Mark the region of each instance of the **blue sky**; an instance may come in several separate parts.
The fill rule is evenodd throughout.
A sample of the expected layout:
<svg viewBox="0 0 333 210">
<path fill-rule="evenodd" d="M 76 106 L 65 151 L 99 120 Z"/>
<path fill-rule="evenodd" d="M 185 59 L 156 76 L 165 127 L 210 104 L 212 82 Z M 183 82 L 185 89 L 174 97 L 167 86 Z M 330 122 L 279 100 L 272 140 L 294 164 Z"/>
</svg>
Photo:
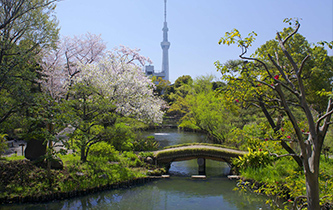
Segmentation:
<svg viewBox="0 0 333 210">
<path fill-rule="evenodd" d="M 170 81 L 174 82 L 179 76 L 188 75 L 194 77 L 212 74 L 219 78 L 220 74 L 215 69 L 214 62 L 219 59 L 222 63 L 231 59 L 237 59 L 240 51 L 236 46 L 219 46 L 218 42 L 225 32 L 237 28 L 244 36 L 254 30 L 258 35 L 257 40 L 251 49 L 250 53 L 268 40 L 273 39 L 277 31 L 281 31 L 287 24 L 283 23 L 283 19 L 295 17 L 302 18 L 300 32 L 304 36 L 312 43 L 320 41 L 333 41 L 333 0 L 254 0 L 250 1 L 240 0 L 236 1 L 232 0 L 167 0 L 167 19 L 169 31 L 169 40 L 171 44 L 169 51 Z M 152 60 L 156 70 L 161 70 L 162 51 L 160 45 L 162 38 L 162 30 L 164 18 L 164 0 L 63 0 L 58 3 L 56 14 L 61 29 L 60 34 L 64 36 L 80 35 L 89 32 L 95 34 L 101 34 L 109 49 L 121 45 L 141 49 L 141 54 L 148 57 Z M 332 49 L 328 54 L 333 55 Z"/>
</svg>

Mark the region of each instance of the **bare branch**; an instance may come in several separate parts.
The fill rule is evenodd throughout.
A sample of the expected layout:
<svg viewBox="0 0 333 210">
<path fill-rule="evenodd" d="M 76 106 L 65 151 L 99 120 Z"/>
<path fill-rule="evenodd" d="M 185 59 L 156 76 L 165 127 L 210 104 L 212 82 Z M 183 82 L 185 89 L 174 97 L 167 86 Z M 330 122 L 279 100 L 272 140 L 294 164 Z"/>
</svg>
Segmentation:
<svg viewBox="0 0 333 210">
<path fill-rule="evenodd" d="M 328 116 L 332 114 L 333 114 L 333 109 L 331 110 L 322 116 L 317 120 L 317 124 L 321 124 L 319 123 Z"/>
<path fill-rule="evenodd" d="M 264 62 L 258 59 L 249 57 L 245 57 L 243 56 L 246 52 L 246 51 L 242 53 L 239 57 L 242 59 L 246 60 L 250 60 L 255 61 L 259 63 L 263 66 L 270 77 L 273 78 L 272 74 L 271 73 L 268 69 L 268 68 Z"/>
<path fill-rule="evenodd" d="M 288 59 L 292 66 L 293 66 L 294 71 L 298 76 L 298 70 L 299 72 L 297 65 L 289 53 L 286 49 L 284 45 L 285 43 L 285 41 L 282 41 L 282 39 L 279 33 L 277 31 L 277 35 L 279 42 L 280 46 L 283 52 Z"/>
<path fill-rule="evenodd" d="M 298 74 L 297 76 L 300 77 L 302 73 L 303 68 L 305 63 L 310 56 L 308 54 L 303 60 L 301 63 Z"/>
<path fill-rule="evenodd" d="M 297 33 L 300 27 L 300 24 L 298 23 L 297 22 L 295 30 L 288 36 L 287 36 L 283 42 L 282 41 L 283 46 L 288 40 L 290 38 L 295 34 Z"/>
<path fill-rule="evenodd" d="M 316 123 L 316 130 L 319 131 L 319 127 L 321 123 L 322 120 L 326 120 L 325 121 L 323 124 L 321 131 L 325 133 L 326 133 L 327 130 L 330 123 L 331 117 L 331 116 L 333 113 L 333 103 L 332 99 L 329 99 L 328 105 L 327 107 L 326 114 L 325 114 L 318 119 Z"/>
<path fill-rule="evenodd" d="M 279 81 L 273 77 L 274 80 L 280 83 L 284 87 L 292 93 L 298 97 L 299 97 L 299 95 L 294 85 L 289 79 L 281 68 L 275 61 L 269 53 L 268 55 L 269 59 L 270 59 L 274 66 L 276 66 L 276 67 L 282 76 L 288 83 L 292 88 L 291 90 L 287 85 L 286 85 L 283 83 Z"/>
</svg>

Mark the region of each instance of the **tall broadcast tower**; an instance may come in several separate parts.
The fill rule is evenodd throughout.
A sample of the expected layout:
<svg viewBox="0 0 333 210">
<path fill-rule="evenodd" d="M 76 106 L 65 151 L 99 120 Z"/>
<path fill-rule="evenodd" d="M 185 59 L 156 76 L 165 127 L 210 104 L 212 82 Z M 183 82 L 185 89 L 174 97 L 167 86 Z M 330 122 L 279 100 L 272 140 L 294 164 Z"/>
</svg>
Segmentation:
<svg viewBox="0 0 333 210">
<path fill-rule="evenodd" d="M 162 73 L 166 74 L 165 75 L 165 80 L 169 80 L 169 60 L 168 51 L 170 46 L 170 42 L 168 40 L 168 29 L 166 19 L 166 4 L 167 0 L 164 0 L 164 26 L 162 30 L 163 32 L 163 41 L 161 42 L 162 52 Z"/>
<path fill-rule="evenodd" d="M 145 66 L 145 74 L 148 76 L 156 76 L 157 78 L 161 78 L 165 80 L 169 80 L 169 61 L 168 50 L 170 46 L 170 42 L 168 40 L 168 29 L 166 19 L 166 0 L 164 0 L 164 26 L 162 30 L 163 32 L 163 41 L 161 42 L 162 52 L 162 70 L 159 72 L 155 72 L 154 68 L 155 67 L 151 65 Z"/>
</svg>

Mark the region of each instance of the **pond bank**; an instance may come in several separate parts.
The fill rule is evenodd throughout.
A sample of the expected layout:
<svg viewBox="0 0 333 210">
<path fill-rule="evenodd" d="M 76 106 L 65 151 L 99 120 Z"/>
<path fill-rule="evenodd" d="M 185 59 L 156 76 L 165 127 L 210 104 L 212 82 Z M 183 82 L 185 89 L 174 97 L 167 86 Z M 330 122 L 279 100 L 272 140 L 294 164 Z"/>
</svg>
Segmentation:
<svg viewBox="0 0 333 210">
<path fill-rule="evenodd" d="M 78 196 L 87 195 L 91 193 L 101 192 L 101 191 L 117 189 L 123 189 L 130 188 L 135 186 L 144 184 L 163 178 L 162 176 L 148 176 L 146 177 L 141 177 L 132 179 L 128 181 L 119 182 L 96 187 L 83 189 L 81 190 L 77 190 L 66 192 L 54 192 L 49 194 L 41 195 L 18 196 L 10 197 L 6 197 L 0 198 L 0 204 L 4 204 L 25 203 L 33 203 L 48 202 L 56 200 L 62 200 L 76 197 Z"/>
<path fill-rule="evenodd" d="M 166 172 L 163 169 L 147 163 L 142 159 L 140 159 L 133 153 L 119 155 L 117 162 L 112 162 L 106 158 L 96 157 L 91 156 L 91 160 L 84 163 L 80 162 L 79 157 L 71 154 L 62 156 L 65 166 L 63 170 L 47 170 L 40 165 L 36 165 L 32 162 L 26 159 L 16 160 L 8 160 L 6 159 L 0 160 L 0 175 L 1 179 L 0 186 L 0 204 L 27 203 L 46 202 L 54 200 L 61 200 L 106 190 L 125 188 L 130 188 L 134 186 L 144 184 L 162 178 L 162 177 L 152 175 L 160 175 Z"/>
</svg>

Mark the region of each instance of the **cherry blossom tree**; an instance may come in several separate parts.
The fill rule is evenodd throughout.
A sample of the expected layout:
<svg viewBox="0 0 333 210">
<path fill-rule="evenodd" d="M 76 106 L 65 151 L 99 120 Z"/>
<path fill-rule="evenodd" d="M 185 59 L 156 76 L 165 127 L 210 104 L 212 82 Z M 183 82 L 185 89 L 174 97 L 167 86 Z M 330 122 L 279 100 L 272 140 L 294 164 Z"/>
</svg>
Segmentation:
<svg viewBox="0 0 333 210">
<path fill-rule="evenodd" d="M 163 115 L 161 108 L 164 104 L 164 101 L 154 95 L 153 91 L 155 87 L 154 83 L 147 77 L 143 73 L 142 68 L 146 62 L 151 62 L 148 58 L 141 56 L 138 49 L 132 49 L 122 46 L 120 47 L 106 53 L 106 54 L 98 63 L 84 65 L 80 68 L 82 72 L 75 77 L 75 82 L 80 82 L 89 80 L 96 87 L 113 103 L 117 106 L 117 112 L 125 116 L 129 116 L 145 122 L 161 123 Z"/>
<path fill-rule="evenodd" d="M 161 109 L 164 103 L 163 100 L 153 94 L 154 85 L 152 81 L 144 75 L 142 68 L 146 62 L 150 62 L 150 60 L 140 55 L 138 49 L 132 49 L 122 46 L 108 52 L 97 62 L 79 65 L 80 72 L 72 78 L 73 84 L 71 91 L 72 93 L 69 97 L 69 101 L 73 100 L 68 109 L 73 120 L 72 124 L 75 129 L 72 137 L 80 148 L 81 152 L 81 160 L 86 162 L 90 146 L 96 143 L 108 139 L 105 139 L 109 130 L 106 128 L 115 125 L 115 118 L 120 115 L 134 118 L 149 123 L 161 123 L 163 115 Z"/>
<path fill-rule="evenodd" d="M 72 116 L 69 123 L 75 128 L 72 139 L 76 139 L 81 149 L 81 157 L 82 161 L 86 160 L 91 145 L 103 140 L 102 136 L 105 131 L 105 125 L 112 126 L 115 122 L 114 117 L 118 115 L 130 117 L 149 123 L 161 123 L 163 114 L 161 108 L 164 104 L 163 100 L 154 95 L 153 91 L 155 87 L 154 83 L 147 77 L 143 73 L 142 68 L 146 62 L 151 63 L 150 59 L 139 54 L 140 49 L 131 49 L 124 46 L 120 46 L 110 51 L 106 51 L 106 45 L 99 36 L 88 33 L 81 36 L 72 38 L 66 37 L 59 42 L 57 48 L 51 51 L 45 52 L 41 64 L 43 71 L 44 78 L 40 81 L 43 87 L 44 92 L 48 94 L 55 100 L 66 99 L 65 107 L 67 106 L 68 115 Z M 108 119 L 112 120 L 109 123 L 104 121 Z"/>
<path fill-rule="evenodd" d="M 66 37 L 62 38 L 58 43 L 56 48 L 51 50 L 45 51 L 43 52 L 43 56 L 39 64 L 42 66 L 42 74 L 45 76 L 39 81 L 42 85 L 43 91 L 49 94 L 53 98 L 57 100 L 68 96 L 68 87 L 70 87 L 72 83 L 72 79 L 76 74 L 80 73 L 80 67 L 95 62 L 96 62 L 102 57 L 105 52 L 106 46 L 105 42 L 102 40 L 100 35 L 96 35 L 89 33 L 83 35 L 72 37 L 74 38 Z"/>
</svg>

